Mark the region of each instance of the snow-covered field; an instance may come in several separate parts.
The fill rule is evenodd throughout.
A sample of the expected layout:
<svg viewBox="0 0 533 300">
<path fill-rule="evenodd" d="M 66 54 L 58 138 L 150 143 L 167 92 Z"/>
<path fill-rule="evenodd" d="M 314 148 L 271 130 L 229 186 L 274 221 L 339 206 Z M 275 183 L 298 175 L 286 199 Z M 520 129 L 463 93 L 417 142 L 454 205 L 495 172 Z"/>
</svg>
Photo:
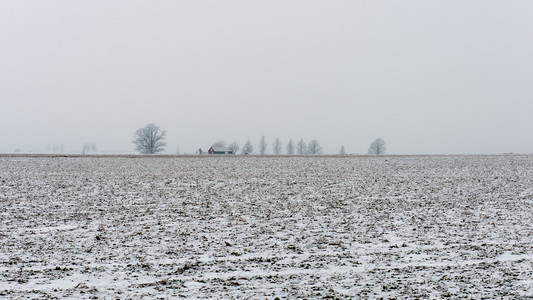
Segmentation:
<svg viewBox="0 0 533 300">
<path fill-rule="evenodd" d="M 533 156 L 502 155 L 496 156 L 281 157 L 23 157 L 0 157 L 0 298 L 221 298 L 293 299 L 298 298 L 459 298 L 533 298 Z"/>
</svg>

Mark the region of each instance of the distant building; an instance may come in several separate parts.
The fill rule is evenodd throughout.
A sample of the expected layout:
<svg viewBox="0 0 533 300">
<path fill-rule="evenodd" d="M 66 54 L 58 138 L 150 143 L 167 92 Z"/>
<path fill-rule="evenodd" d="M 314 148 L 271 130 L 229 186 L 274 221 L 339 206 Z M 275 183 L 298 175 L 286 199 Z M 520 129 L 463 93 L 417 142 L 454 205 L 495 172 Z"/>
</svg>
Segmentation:
<svg viewBox="0 0 533 300">
<path fill-rule="evenodd" d="M 233 150 L 228 147 L 211 147 L 208 151 L 209 154 L 233 154 Z"/>
</svg>

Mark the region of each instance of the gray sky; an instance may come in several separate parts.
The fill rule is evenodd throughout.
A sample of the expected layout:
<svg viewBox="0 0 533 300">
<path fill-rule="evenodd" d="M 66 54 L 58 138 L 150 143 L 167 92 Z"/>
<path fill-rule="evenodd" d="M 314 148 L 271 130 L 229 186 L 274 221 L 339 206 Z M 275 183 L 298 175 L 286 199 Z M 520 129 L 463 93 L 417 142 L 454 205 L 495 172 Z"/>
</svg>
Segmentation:
<svg viewBox="0 0 533 300">
<path fill-rule="evenodd" d="M 167 153 L 174 153 L 178 145 L 181 152 L 192 153 L 201 146 L 205 150 L 216 140 L 237 141 L 242 146 L 249 137 L 257 150 L 260 137 L 265 134 L 270 143 L 279 135 L 284 145 L 291 139 L 318 140 L 326 153 L 337 153 L 343 144 L 349 153 L 366 153 L 369 143 L 377 137 L 385 138 L 390 154 L 476 153 L 533 152 L 533 0 L 504 1 L 484 0 L 454 1 L 355 1 L 272 1 L 18 1 L 0 0 L 0 152 L 46 152 L 48 145 L 64 145 L 65 152 L 80 153 L 84 142 L 94 142 L 102 152 L 133 152 L 133 133 L 148 123 L 154 123 L 167 130 Z"/>
</svg>

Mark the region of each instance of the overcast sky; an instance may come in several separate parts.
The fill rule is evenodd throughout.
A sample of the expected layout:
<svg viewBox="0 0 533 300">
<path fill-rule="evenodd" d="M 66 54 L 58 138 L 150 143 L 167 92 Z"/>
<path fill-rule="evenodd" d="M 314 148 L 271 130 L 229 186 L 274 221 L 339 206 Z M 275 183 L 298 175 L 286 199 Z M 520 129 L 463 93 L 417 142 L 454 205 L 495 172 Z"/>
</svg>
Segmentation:
<svg viewBox="0 0 533 300">
<path fill-rule="evenodd" d="M 369 143 L 378 136 L 386 140 L 390 154 L 533 153 L 533 0 L 412 1 L 321 1 L 303 0 L 233 1 L 18 1 L 0 0 L 0 152 L 46 152 L 63 143 L 65 152 L 80 153 L 85 142 L 95 143 L 99 151 L 113 153 L 134 152 L 133 135 L 138 128 L 152 122 L 167 130 L 167 153 L 192 153 L 201 146 L 205 151 L 216 140 L 236 141 L 242 146 L 249 137 L 257 150 L 260 136 L 265 135 L 271 144 L 279 136 L 285 146 L 288 140 L 317 139 L 327 153 L 337 153 L 343 144 L 348 153 L 366 153 Z"/>
</svg>

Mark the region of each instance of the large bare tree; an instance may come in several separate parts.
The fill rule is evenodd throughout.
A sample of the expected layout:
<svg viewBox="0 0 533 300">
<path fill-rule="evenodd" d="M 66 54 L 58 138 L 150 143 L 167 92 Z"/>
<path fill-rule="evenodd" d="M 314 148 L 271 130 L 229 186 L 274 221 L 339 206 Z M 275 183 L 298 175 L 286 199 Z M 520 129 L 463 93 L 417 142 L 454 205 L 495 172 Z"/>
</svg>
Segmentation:
<svg viewBox="0 0 533 300">
<path fill-rule="evenodd" d="M 313 155 L 317 155 L 322 154 L 322 148 L 319 144 L 317 140 L 314 139 L 310 141 L 307 148 L 307 153 Z"/>
<path fill-rule="evenodd" d="M 281 153 L 282 145 L 279 137 L 277 137 L 272 146 L 273 148 L 273 153 L 277 155 L 280 155 Z"/>
<path fill-rule="evenodd" d="M 295 148 L 294 143 L 292 139 L 290 139 L 286 147 L 287 155 L 293 155 L 294 153 Z"/>
<path fill-rule="evenodd" d="M 262 136 L 259 143 L 259 151 L 261 155 L 263 155 L 267 152 L 266 151 L 268 145 L 268 141 L 267 143 L 265 136 Z"/>
<path fill-rule="evenodd" d="M 368 149 L 368 154 L 380 155 L 385 154 L 386 150 L 386 143 L 383 139 L 379 138 L 377 138 L 371 143 Z"/>
<path fill-rule="evenodd" d="M 297 144 L 296 147 L 296 153 L 300 155 L 306 154 L 307 147 L 305 142 L 304 142 L 302 138 Z"/>
<path fill-rule="evenodd" d="M 143 128 L 138 129 L 135 133 L 133 142 L 136 150 L 143 154 L 156 154 L 163 151 L 166 144 L 164 141 L 166 134 L 166 130 L 162 130 L 157 126 L 152 123 L 147 125 Z"/>
</svg>

